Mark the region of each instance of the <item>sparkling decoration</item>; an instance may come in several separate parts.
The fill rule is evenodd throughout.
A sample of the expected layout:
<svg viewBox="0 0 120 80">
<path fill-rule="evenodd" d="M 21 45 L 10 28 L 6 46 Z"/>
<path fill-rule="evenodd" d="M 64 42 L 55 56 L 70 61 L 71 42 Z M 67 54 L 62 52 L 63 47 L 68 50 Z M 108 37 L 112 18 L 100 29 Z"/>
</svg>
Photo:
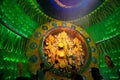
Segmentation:
<svg viewBox="0 0 120 80">
<path fill-rule="evenodd" d="M 77 28 L 73 25 L 72 24 L 71 29 L 75 29 L 74 30 Z"/>
<path fill-rule="evenodd" d="M 52 26 L 57 27 L 57 25 L 54 21 L 52 24 Z"/>
<path fill-rule="evenodd" d="M 33 41 L 30 45 L 30 48 L 33 49 L 37 48 L 37 44 L 34 42 Z"/>
<path fill-rule="evenodd" d="M 98 62 L 96 58 L 94 57 L 91 58 L 93 63 L 96 64 Z"/>
<path fill-rule="evenodd" d="M 65 21 L 64 23 L 63 21 L 62 26 L 65 27 L 66 25 Z"/>
<path fill-rule="evenodd" d="M 84 34 L 84 31 L 82 30 L 79 31 L 81 32 L 79 33 Z"/>
<path fill-rule="evenodd" d="M 93 47 L 91 47 L 91 51 L 94 52 L 97 50 Z"/>
<path fill-rule="evenodd" d="M 37 56 L 33 55 L 32 55 L 29 60 L 31 63 L 35 63 L 38 59 Z"/>
<path fill-rule="evenodd" d="M 40 32 L 36 32 L 35 34 L 34 32 L 34 36 L 37 38 L 38 38 L 42 35 L 41 34 Z"/>
<path fill-rule="evenodd" d="M 91 40 L 89 37 L 85 39 L 88 41 L 89 43 Z"/>
<path fill-rule="evenodd" d="M 44 30 L 48 30 L 48 27 L 46 26 L 42 26 L 43 31 Z"/>
</svg>

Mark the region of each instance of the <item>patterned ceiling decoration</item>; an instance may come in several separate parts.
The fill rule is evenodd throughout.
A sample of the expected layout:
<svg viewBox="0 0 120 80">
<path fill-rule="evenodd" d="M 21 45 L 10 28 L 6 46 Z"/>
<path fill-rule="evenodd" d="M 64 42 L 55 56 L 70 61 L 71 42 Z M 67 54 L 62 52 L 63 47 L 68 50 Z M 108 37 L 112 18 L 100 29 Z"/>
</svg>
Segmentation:
<svg viewBox="0 0 120 80">
<path fill-rule="evenodd" d="M 79 18 L 84 16 L 88 14 L 98 7 L 104 0 L 96 0 L 92 1 L 88 0 L 37 0 L 37 1 L 39 4 L 43 12 L 44 12 L 50 16 L 56 19 L 63 20 L 71 20 Z"/>
<path fill-rule="evenodd" d="M 67 22 L 70 22 L 77 25 L 82 26 L 83 28 L 86 28 L 90 26 L 98 23 L 102 21 L 108 17 L 114 14 L 113 13 L 115 12 L 115 9 L 117 9 L 119 7 L 120 0 L 99 0 L 99 1 L 94 0 L 96 1 L 96 3 L 94 2 L 94 6 L 92 4 L 91 5 L 87 3 L 89 2 L 89 0 L 85 0 L 83 1 L 83 0 L 79 1 L 81 3 L 77 4 L 76 2 L 79 2 L 77 0 L 73 0 L 73 1 L 69 0 L 69 4 L 68 1 L 62 1 L 62 0 L 59 0 L 59 1 L 55 0 L 54 2 L 53 0 L 41 0 L 40 1 L 39 0 L 37 1 L 37 0 L 18 0 L 17 3 L 20 9 L 21 8 L 24 11 L 24 13 L 26 13 L 29 17 L 32 18 L 35 22 L 40 23 L 40 25 L 45 24 L 46 22 L 49 22 L 54 20 L 66 20 Z M 72 14 L 72 12 L 74 12 L 74 11 L 79 9 L 80 11 L 76 12 L 76 14 L 74 15 Z M 65 4 L 65 5 L 62 5 L 61 3 L 58 2 L 60 1 Z M 54 12 L 54 14 L 47 14 L 51 12 Z M 67 11 L 69 11 L 70 12 L 71 9 L 71 13 L 67 14 L 68 12 Z M 74 6 L 74 7 L 70 7 L 72 3 L 72 6 Z M 68 15 L 71 15 L 71 14 L 73 15 L 72 17 Z M 81 9 L 84 10 L 83 12 L 81 11 Z M 63 14 L 63 12 L 65 13 L 66 12 L 66 15 L 65 14 Z M 44 4 L 43 6 L 41 5 L 40 4 Z M 68 5 L 68 7 L 65 6 L 65 5 Z M 51 9 L 51 11 L 49 11 L 49 9 Z M 67 16 L 69 16 L 69 20 Z M 47 6 L 44 8 L 45 5 Z M 49 9 L 47 10 L 48 7 Z M 95 4 L 97 5 L 95 6 Z M 92 9 L 90 7 L 92 7 Z M 88 9 L 88 8 L 90 8 L 90 9 Z M 60 10 L 62 11 L 60 12 Z M 48 10 L 49 12 L 47 12 Z M 51 15 L 53 15 L 52 17 Z M 87 7 L 84 6 L 87 6 Z M 86 9 L 86 12 L 85 9 Z M 56 12 L 55 12 L 56 9 Z M 82 15 L 81 12 L 82 12 Z M 77 14 L 78 14 L 78 17 Z M 47 3 L 49 3 L 47 4 Z M 89 7 L 87 8 L 87 7 Z M 54 8 L 56 8 L 54 9 Z M 89 10 L 87 11 L 87 10 Z M 61 13 L 62 12 L 62 14 Z M 83 13 L 85 13 L 83 14 Z M 54 17 L 54 16 L 56 16 Z M 70 2 L 71 1 L 71 2 Z M 93 1 L 92 1 L 93 2 Z M 66 2 L 66 3 L 65 2 Z M 91 3 L 91 2 L 90 2 Z M 39 3 L 39 4 L 38 3 Z M 53 5 L 52 5 L 53 4 Z M 79 7 L 80 7 L 80 8 Z M 46 9 L 45 8 L 46 8 Z M 83 8 L 84 8 L 84 9 Z M 81 12 L 80 11 L 81 11 Z M 79 13 L 79 14 L 78 13 Z M 60 14 L 61 14 L 61 15 Z M 60 16 L 59 15 L 60 15 Z M 57 18 L 58 17 L 58 18 Z M 66 18 L 67 17 L 67 18 Z M 60 19 L 61 18 L 61 19 Z M 71 18 L 71 19 L 70 19 Z"/>
</svg>

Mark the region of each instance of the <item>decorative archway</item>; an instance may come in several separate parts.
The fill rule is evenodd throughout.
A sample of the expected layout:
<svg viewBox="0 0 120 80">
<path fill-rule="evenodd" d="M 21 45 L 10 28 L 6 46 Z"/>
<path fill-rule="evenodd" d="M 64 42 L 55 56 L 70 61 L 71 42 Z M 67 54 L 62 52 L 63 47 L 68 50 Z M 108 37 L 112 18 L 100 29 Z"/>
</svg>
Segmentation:
<svg viewBox="0 0 120 80">
<path fill-rule="evenodd" d="M 76 71 L 87 79 L 88 77 L 91 78 L 89 70 L 92 67 L 98 67 L 99 65 L 99 55 L 97 52 L 96 47 L 94 44 L 94 43 L 90 37 L 85 30 L 80 27 L 73 24 L 67 22 L 57 21 L 53 21 L 42 25 L 38 28 L 36 30 L 30 38 L 30 39 L 27 44 L 27 49 L 26 54 L 28 61 L 29 68 L 30 72 L 35 73 L 39 69 L 39 65 L 42 61 L 44 63 L 47 68 L 49 68 L 54 64 L 53 68 L 45 74 L 49 78 L 46 80 L 50 80 L 53 78 L 63 79 L 64 77 L 64 80 L 68 80 L 68 79 L 71 75 L 72 66 L 74 66 Z"/>
</svg>

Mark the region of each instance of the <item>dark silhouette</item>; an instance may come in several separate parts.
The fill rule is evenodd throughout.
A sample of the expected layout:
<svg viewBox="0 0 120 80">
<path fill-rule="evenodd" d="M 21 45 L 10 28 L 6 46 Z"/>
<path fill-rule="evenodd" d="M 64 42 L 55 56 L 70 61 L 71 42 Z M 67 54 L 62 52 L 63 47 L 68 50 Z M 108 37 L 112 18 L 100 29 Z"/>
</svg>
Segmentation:
<svg viewBox="0 0 120 80">
<path fill-rule="evenodd" d="M 29 75 L 31 75 L 30 78 L 32 80 L 38 80 L 37 77 L 38 76 L 32 73 Z"/>
<path fill-rule="evenodd" d="M 24 77 L 20 76 L 22 77 L 18 77 L 14 80 L 30 80 L 30 78 Z"/>
<path fill-rule="evenodd" d="M 91 72 L 93 79 L 94 80 L 103 80 L 103 78 L 100 74 L 99 69 L 94 67 L 95 68 L 91 68 Z"/>
<path fill-rule="evenodd" d="M 75 69 L 75 66 L 72 66 L 71 79 L 72 80 L 83 80 L 83 78 L 80 74 L 79 75 Z"/>
<path fill-rule="evenodd" d="M 83 80 L 83 77 L 82 76 L 77 74 L 74 80 Z"/>
<path fill-rule="evenodd" d="M 120 68 L 118 69 L 117 70 L 118 76 L 118 80 L 120 80 Z"/>
<path fill-rule="evenodd" d="M 0 80 L 4 80 L 4 73 L 2 73 L 4 72 L 0 73 Z"/>
<path fill-rule="evenodd" d="M 53 65 L 48 69 L 45 68 L 44 63 L 41 63 L 40 66 L 40 68 L 37 72 L 37 74 L 38 80 L 45 80 L 45 73 L 50 70 L 53 66 Z"/>
</svg>

